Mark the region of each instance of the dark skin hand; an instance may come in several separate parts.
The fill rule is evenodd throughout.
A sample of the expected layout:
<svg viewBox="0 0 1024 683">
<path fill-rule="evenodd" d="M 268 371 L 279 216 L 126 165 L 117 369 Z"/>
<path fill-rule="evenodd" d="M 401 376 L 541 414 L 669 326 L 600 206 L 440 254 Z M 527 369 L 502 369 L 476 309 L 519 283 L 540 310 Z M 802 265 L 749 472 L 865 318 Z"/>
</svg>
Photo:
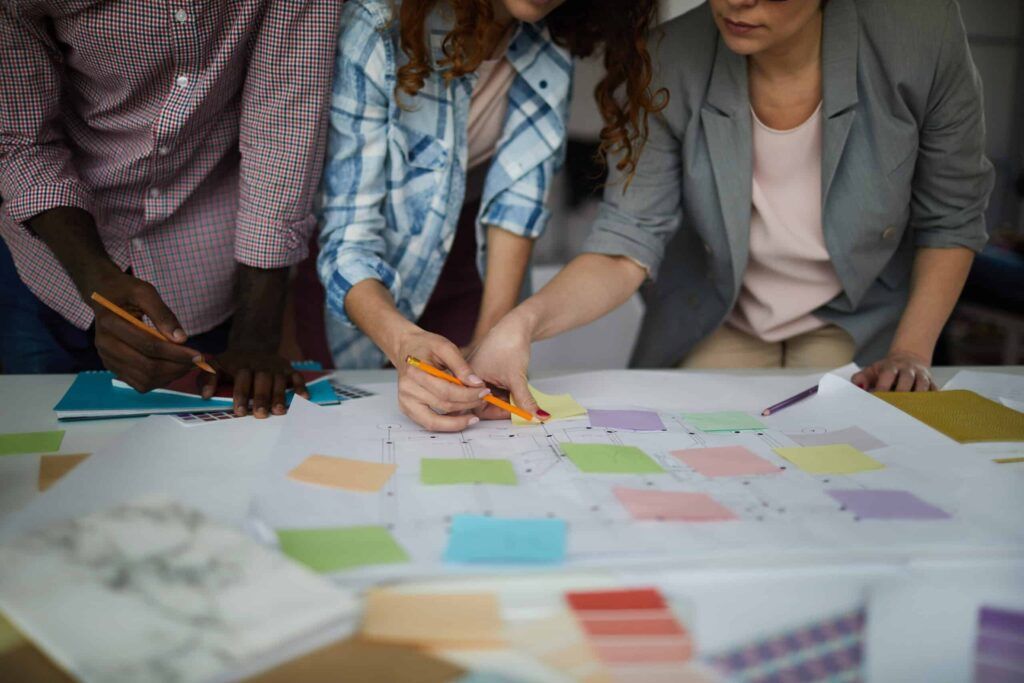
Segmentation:
<svg viewBox="0 0 1024 683">
<path fill-rule="evenodd" d="M 236 296 L 237 306 L 232 325 L 227 351 L 215 357 L 211 363 L 217 371 L 217 375 L 205 375 L 201 391 L 204 398 L 209 398 L 215 393 L 218 383 L 227 380 L 233 381 L 233 402 L 235 415 L 245 416 L 248 412 L 249 399 L 252 398 L 252 413 L 258 419 L 267 418 L 270 414 L 281 415 L 286 412 L 285 393 L 289 387 L 305 398 L 310 397 L 303 378 L 279 352 L 288 281 L 288 268 L 260 269 L 240 264 L 236 282 Z"/>
<path fill-rule="evenodd" d="M 39 214 L 28 221 L 28 227 L 45 242 L 70 275 L 84 301 L 91 305 L 95 313 L 95 344 L 105 367 L 138 391 L 145 392 L 164 386 L 190 371 L 195 361 L 203 359 L 200 353 L 182 344 L 188 339 L 177 319 L 149 283 L 122 272 L 107 255 L 91 215 L 78 208 L 60 207 Z M 137 317 L 147 316 L 161 333 L 174 342 L 161 341 L 139 330 L 90 299 L 94 290 Z"/>
</svg>

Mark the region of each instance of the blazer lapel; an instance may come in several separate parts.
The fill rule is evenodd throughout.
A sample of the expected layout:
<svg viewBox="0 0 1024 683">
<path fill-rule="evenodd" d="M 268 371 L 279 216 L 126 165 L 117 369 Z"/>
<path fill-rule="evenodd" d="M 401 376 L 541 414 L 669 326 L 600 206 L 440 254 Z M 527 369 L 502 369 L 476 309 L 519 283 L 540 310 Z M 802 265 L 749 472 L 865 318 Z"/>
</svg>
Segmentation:
<svg viewBox="0 0 1024 683">
<path fill-rule="evenodd" d="M 825 10 L 823 33 L 822 73 L 824 125 L 822 147 L 822 205 L 824 211 L 837 167 L 842 156 L 851 127 L 855 118 L 858 99 L 857 85 L 858 25 L 855 6 L 851 0 L 830 0 Z"/>
</svg>

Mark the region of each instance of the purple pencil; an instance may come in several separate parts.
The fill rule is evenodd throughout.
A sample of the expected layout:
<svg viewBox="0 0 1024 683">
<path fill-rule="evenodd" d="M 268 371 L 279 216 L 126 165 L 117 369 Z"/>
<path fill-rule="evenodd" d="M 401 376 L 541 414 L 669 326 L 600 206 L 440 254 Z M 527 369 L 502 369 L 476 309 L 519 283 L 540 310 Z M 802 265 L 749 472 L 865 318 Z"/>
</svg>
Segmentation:
<svg viewBox="0 0 1024 683">
<path fill-rule="evenodd" d="M 761 416 L 768 416 L 814 395 L 818 392 L 818 386 L 816 385 L 808 389 L 769 407 L 762 411 Z"/>
</svg>

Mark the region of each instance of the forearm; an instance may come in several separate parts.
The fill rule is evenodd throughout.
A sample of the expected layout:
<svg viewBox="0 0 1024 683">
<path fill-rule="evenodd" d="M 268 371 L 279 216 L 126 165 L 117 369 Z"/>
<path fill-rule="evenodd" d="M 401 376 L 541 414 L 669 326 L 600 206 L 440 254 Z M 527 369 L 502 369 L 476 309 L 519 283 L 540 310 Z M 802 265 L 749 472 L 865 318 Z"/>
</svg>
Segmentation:
<svg viewBox="0 0 1024 683">
<path fill-rule="evenodd" d="M 238 263 L 235 291 L 236 306 L 229 338 L 229 348 L 235 351 L 246 351 L 276 353 L 280 345 L 283 318 L 288 288 L 288 268 L 263 269 Z"/>
<path fill-rule="evenodd" d="M 532 239 L 522 237 L 496 227 L 489 227 L 487 233 L 487 263 L 483 294 L 480 311 L 473 338 L 481 339 L 493 326 L 516 305 L 526 273 L 534 243 Z"/>
<path fill-rule="evenodd" d="M 510 315 L 521 318 L 533 342 L 546 339 L 591 322 L 607 314 L 626 302 L 645 280 L 646 270 L 627 257 L 593 254 L 583 254 L 572 261 L 544 288 L 514 310 Z"/>
<path fill-rule="evenodd" d="M 359 282 L 351 288 L 345 298 L 345 311 L 352 322 L 380 348 L 397 368 L 404 359 L 396 358 L 403 334 L 420 329 L 415 324 L 404 317 L 397 309 L 392 295 L 380 281 L 373 279 L 368 279 Z"/>
<path fill-rule="evenodd" d="M 891 347 L 891 353 L 903 352 L 913 354 L 930 364 L 936 343 L 960 295 L 970 270 L 974 257 L 973 251 L 962 248 L 919 248 L 914 263 L 909 301 L 903 314 Z"/>
<path fill-rule="evenodd" d="M 107 253 L 97 230 L 93 217 L 85 210 L 69 207 L 57 207 L 38 214 L 27 222 L 28 227 L 45 243 L 68 272 L 85 300 L 92 294 L 86 289 L 103 276 L 121 274 L 120 270 Z"/>
</svg>

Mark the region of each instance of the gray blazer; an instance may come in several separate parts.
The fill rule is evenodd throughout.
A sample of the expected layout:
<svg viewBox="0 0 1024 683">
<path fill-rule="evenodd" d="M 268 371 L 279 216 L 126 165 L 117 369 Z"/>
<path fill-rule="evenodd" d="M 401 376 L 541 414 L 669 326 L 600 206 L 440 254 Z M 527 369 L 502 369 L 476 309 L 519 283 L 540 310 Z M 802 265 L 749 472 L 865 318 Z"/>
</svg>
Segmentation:
<svg viewBox="0 0 1024 683">
<path fill-rule="evenodd" d="M 829 0 L 824 15 L 822 187 L 824 237 L 844 291 L 814 314 L 847 330 L 856 342 L 858 363 L 872 362 L 885 355 L 906 302 L 915 247 L 966 247 L 978 251 L 987 240 L 983 214 L 994 180 L 993 166 L 985 159 L 981 84 L 970 54 L 958 5 L 952 0 Z M 674 367 L 703 338 L 720 326 L 736 303 L 748 257 L 752 185 L 752 116 L 749 103 L 746 59 L 730 51 L 720 38 L 707 4 L 666 24 L 652 41 L 658 85 L 670 90 L 669 107 L 650 120 L 650 134 L 633 181 L 624 192 L 622 174 L 613 169 L 600 212 L 583 251 L 628 256 L 647 267 L 652 279 L 644 288 L 647 312 L 631 364 L 638 367 Z"/>
</svg>

